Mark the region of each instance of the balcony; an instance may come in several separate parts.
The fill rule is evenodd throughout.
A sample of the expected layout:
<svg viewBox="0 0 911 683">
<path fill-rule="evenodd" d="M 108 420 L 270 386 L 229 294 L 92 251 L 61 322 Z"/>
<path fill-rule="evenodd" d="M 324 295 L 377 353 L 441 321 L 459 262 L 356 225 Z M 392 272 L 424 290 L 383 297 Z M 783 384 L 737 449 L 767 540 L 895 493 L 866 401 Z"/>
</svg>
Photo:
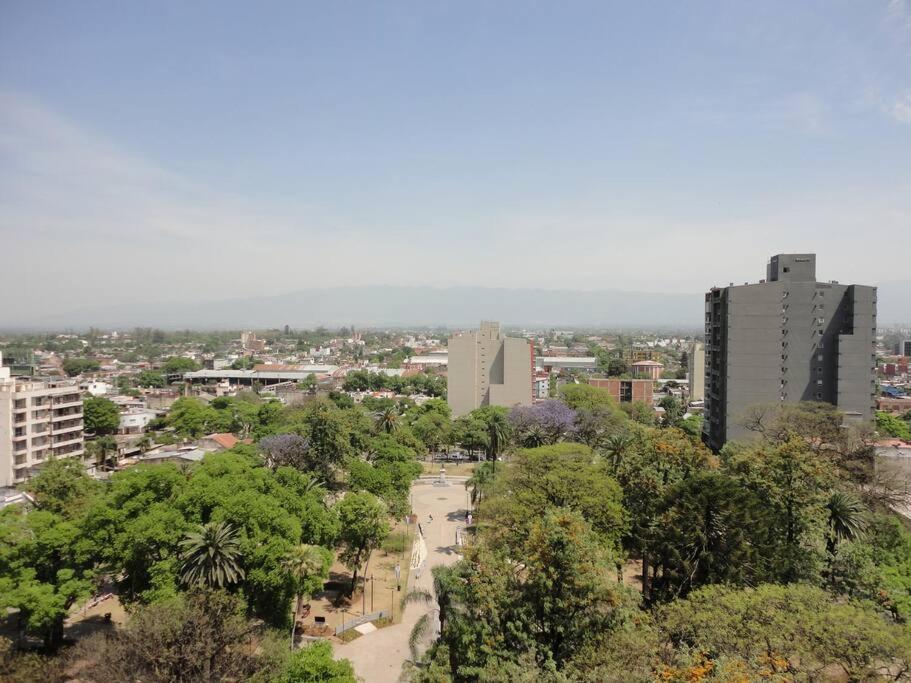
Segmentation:
<svg viewBox="0 0 911 683">
<path fill-rule="evenodd" d="M 56 455 L 61 455 L 60 449 L 66 446 L 77 444 L 82 444 L 83 438 L 81 431 L 73 434 L 65 434 L 60 440 L 56 440 L 52 443 Z"/>
<path fill-rule="evenodd" d="M 82 406 L 82 398 L 78 395 L 68 395 L 54 399 L 53 403 L 54 409 L 60 409 L 75 406 Z"/>
<path fill-rule="evenodd" d="M 59 411 L 55 410 L 54 414 L 51 418 L 53 422 L 58 422 L 62 420 L 71 419 L 82 416 L 82 412 L 81 408 L 77 409 L 73 408 L 63 409 Z"/>
<path fill-rule="evenodd" d="M 53 431 L 54 435 L 62 434 L 70 432 L 77 430 L 81 431 L 83 429 L 83 425 L 81 419 L 74 424 L 64 424 L 56 425 Z"/>
</svg>

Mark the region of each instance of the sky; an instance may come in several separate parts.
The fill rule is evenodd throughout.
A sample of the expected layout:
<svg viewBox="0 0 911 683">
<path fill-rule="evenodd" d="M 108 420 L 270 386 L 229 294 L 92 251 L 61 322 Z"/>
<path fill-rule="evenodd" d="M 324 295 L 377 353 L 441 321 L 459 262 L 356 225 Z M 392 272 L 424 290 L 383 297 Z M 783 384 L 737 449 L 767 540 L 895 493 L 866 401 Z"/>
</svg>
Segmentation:
<svg viewBox="0 0 911 683">
<path fill-rule="evenodd" d="M 0 319 L 8 325 L 73 308 L 169 301 L 188 303 L 345 285 L 474 286 L 699 293 L 716 284 L 763 278 L 767 256 L 781 252 L 817 252 L 819 278 L 868 284 L 911 278 L 911 0 L 583 2 L 125 2 L 5 0 L 0 4 L 0 292 Z"/>
</svg>

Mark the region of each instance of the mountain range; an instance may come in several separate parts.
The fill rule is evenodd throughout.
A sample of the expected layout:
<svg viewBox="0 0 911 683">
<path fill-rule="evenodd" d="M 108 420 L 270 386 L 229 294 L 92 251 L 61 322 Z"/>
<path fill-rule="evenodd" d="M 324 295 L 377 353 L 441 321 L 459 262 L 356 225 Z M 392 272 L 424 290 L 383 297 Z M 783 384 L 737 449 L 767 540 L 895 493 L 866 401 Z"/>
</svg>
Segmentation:
<svg viewBox="0 0 911 683">
<path fill-rule="evenodd" d="M 274 328 L 288 325 L 293 328 L 332 327 L 352 324 L 358 327 L 474 327 L 482 319 L 498 320 L 506 326 L 542 327 L 547 326 L 617 329 L 646 328 L 701 329 L 703 317 L 703 293 L 653 293 L 610 290 L 589 291 L 463 287 L 438 288 L 426 287 L 372 286 L 305 289 L 285 294 L 195 303 L 171 302 L 137 305 L 116 305 L 68 311 L 27 320 L 0 320 L 0 327 L 7 329 L 82 329 L 92 326 L 111 329 L 150 326 L 168 329 L 207 329 Z M 911 281 L 890 281 L 879 284 L 879 324 L 911 323 Z"/>
</svg>

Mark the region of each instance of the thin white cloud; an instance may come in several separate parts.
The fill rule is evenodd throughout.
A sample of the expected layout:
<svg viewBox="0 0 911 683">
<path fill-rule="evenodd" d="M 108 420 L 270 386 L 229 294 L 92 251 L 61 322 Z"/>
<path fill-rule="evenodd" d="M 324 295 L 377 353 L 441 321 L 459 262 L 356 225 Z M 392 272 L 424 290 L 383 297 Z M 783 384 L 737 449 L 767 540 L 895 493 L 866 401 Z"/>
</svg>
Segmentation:
<svg viewBox="0 0 911 683">
<path fill-rule="evenodd" d="M 907 124 L 911 124 L 911 91 L 907 91 L 894 102 L 892 106 L 888 108 L 888 113 L 898 122 Z"/>
<path fill-rule="evenodd" d="M 886 14 L 888 20 L 891 25 L 902 30 L 911 31 L 911 2 L 908 0 L 889 0 L 887 7 Z"/>
</svg>

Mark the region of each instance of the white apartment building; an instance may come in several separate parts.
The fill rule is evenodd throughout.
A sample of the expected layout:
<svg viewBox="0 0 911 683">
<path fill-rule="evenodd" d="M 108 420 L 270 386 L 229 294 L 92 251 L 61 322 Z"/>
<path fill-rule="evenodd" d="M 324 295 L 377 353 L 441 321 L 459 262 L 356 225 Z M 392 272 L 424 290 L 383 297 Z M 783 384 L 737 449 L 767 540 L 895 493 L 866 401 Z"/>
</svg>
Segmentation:
<svg viewBox="0 0 911 683">
<path fill-rule="evenodd" d="M 11 377 L 9 368 L 2 368 L 2 356 L 0 356 L 0 487 L 14 486 L 28 479 L 50 456 L 59 457 L 84 457 L 82 394 L 73 381 L 47 381 Z"/>
<path fill-rule="evenodd" d="M 479 407 L 486 405 L 494 405 L 507 407 L 532 405 L 534 350 L 527 339 L 506 337 L 501 334 L 499 322 L 482 322 L 479 331 L 451 337 L 448 346 L 448 381 L 447 400 L 454 417 L 462 416 Z"/>
</svg>

